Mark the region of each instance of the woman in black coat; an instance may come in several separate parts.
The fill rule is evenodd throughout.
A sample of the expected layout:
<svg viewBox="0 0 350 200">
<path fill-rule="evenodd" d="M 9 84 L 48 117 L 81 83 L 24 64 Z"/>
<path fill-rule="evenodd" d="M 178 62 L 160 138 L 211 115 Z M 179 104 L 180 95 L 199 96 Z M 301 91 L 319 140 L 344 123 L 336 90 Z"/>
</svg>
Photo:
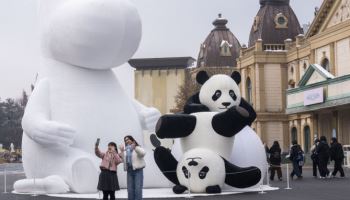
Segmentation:
<svg viewBox="0 0 350 200">
<path fill-rule="evenodd" d="M 282 179 L 281 162 L 281 149 L 279 144 L 278 141 L 274 141 L 274 142 L 272 146 L 269 150 L 269 160 L 271 173 L 270 178 L 270 180 L 274 180 L 275 173 L 277 170 L 277 175 L 279 180 L 281 181 Z"/>
<path fill-rule="evenodd" d="M 337 138 L 332 138 L 331 141 L 330 156 L 332 161 L 334 161 L 334 170 L 332 174 L 332 175 L 334 178 L 339 170 L 340 173 L 340 175 L 343 179 L 345 176 L 345 174 L 343 169 L 342 166 L 343 161 L 344 157 L 344 153 L 342 145 L 338 142 Z"/>
<path fill-rule="evenodd" d="M 325 136 L 321 136 L 320 141 L 317 147 L 316 152 L 318 157 L 320 176 L 320 178 L 323 179 L 329 176 L 330 174 L 330 173 L 327 166 L 329 161 L 330 153 L 329 149 L 330 149 Z"/>
</svg>

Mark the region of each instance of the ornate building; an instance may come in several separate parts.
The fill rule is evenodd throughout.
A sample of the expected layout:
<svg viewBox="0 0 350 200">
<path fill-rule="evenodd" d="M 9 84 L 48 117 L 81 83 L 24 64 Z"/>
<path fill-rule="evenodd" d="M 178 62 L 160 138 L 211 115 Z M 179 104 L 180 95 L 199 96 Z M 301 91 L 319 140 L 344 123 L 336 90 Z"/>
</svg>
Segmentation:
<svg viewBox="0 0 350 200">
<path fill-rule="evenodd" d="M 244 45 L 242 47 L 232 32 L 227 27 L 228 20 L 220 16 L 213 22 L 214 28 L 200 47 L 196 68 L 182 65 L 180 74 L 188 72 L 193 73 L 203 69 L 213 73 L 230 73 L 235 70 L 242 74 L 241 95 L 253 105 L 258 115 L 253 127 L 265 143 L 271 145 L 274 140 L 278 140 L 283 147 L 284 151 L 287 151 L 292 140 L 297 140 L 307 152 L 310 148 L 314 138 L 323 135 L 328 137 L 337 136 L 342 144 L 350 144 L 350 81 L 350 0 L 325 0 L 315 18 L 308 31 L 305 35 L 293 10 L 290 6 L 290 0 L 260 0 L 260 9 L 254 19 L 250 34 L 248 47 Z M 137 60 L 137 65 L 133 59 L 130 64 L 136 68 L 136 98 L 147 105 L 153 105 L 157 107 L 164 113 L 169 112 L 175 101 L 176 87 L 183 84 L 184 74 L 177 78 L 173 75 L 169 76 L 169 66 L 151 63 L 147 60 Z M 191 57 L 186 61 L 195 62 Z M 169 82 L 165 81 L 169 78 Z"/>
<path fill-rule="evenodd" d="M 322 5 L 309 30 L 304 37 L 300 37 L 296 42 L 289 45 L 287 57 L 288 65 L 288 70 L 289 90 L 287 90 L 287 108 L 286 113 L 288 114 L 290 138 L 298 140 L 303 145 L 304 149 L 308 150 L 314 138 L 323 135 L 328 138 L 336 137 L 344 144 L 350 144 L 350 37 L 350 0 L 324 0 Z"/>
<path fill-rule="evenodd" d="M 263 141 L 270 145 L 274 140 L 278 140 L 286 149 L 289 145 L 288 122 L 288 118 L 285 112 L 286 108 L 286 90 L 288 87 L 288 65 L 287 58 L 286 43 L 292 43 L 298 37 L 300 37 L 303 32 L 297 18 L 289 4 L 289 0 L 260 0 L 260 9 L 255 18 L 251 29 L 248 48 L 243 48 L 237 61 L 237 65 L 243 80 L 241 86 L 242 93 L 245 98 L 252 103 L 257 112 L 257 120 L 253 126 Z"/>
</svg>

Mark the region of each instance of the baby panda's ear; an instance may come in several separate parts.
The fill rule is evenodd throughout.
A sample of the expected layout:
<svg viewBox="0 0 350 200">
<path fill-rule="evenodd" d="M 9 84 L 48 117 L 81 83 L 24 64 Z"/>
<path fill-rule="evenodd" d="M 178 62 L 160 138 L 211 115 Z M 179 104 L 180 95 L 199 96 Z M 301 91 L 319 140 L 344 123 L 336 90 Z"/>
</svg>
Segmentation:
<svg viewBox="0 0 350 200">
<path fill-rule="evenodd" d="M 241 82 L 241 76 L 239 72 L 235 71 L 234 71 L 231 76 L 231 77 L 237 84 L 238 86 Z"/>
<path fill-rule="evenodd" d="M 206 71 L 201 71 L 197 73 L 196 79 L 199 84 L 203 85 L 209 78 L 209 76 Z"/>
</svg>

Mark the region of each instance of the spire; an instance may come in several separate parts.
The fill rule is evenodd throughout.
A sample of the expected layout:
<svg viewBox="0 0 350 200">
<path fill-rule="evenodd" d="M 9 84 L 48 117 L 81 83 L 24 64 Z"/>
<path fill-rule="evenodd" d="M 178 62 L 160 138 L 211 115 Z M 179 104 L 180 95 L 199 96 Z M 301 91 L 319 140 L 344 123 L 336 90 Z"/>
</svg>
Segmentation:
<svg viewBox="0 0 350 200">
<path fill-rule="evenodd" d="M 262 8 L 263 6 L 267 5 L 288 5 L 290 4 L 290 0 L 260 0 L 260 4 Z"/>
<path fill-rule="evenodd" d="M 221 12 L 220 14 L 219 12 L 218 17 L 213 23 L 213 26 L 214 24 L 216 30 L 220 29 L 223 30 L 228 30 L 228 27 L 227 29 L 226 25 L 228 22 L 228 20 L 224 18 L 223 19 Z"/>
</svg>

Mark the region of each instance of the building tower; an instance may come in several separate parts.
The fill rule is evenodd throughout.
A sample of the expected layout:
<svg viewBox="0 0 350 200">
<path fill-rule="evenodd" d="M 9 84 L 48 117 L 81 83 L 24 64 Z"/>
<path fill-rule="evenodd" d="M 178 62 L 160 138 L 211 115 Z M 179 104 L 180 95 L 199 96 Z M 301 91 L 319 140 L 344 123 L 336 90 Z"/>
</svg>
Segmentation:
<svg viewBox="0 0 350 200">
<path fill-rule="evenodd" d="M 197 63 L 197 67 L 214 68 L 232 68 L 237 66 L 236 60 L 239 56 L 239 52 L 242 47 L 237 39 L 227 26 L 228 20 L 224 18 L 219 14 L 218 18 L 213 21 L 214 29 L 210 33 L 205 40 L 201 45 L 200 50 L 198 57 Z"/>
<path fill-rule="evenodd" d="M 303 33 L 297 18 L 289 4 L 289 0 L 260 0 L 260 9 L 254 19 L 250 34 L 248 48 L 243 46 L 240 56 L 237 60 L 237 66 L 242 76 L 241 90 L 243 95 L 254 107 L 258 114 L 257 119 L 253 127 L 262 139 L 268 146 L 272 144 L 274 140 L 278 140 L 285 150 L 289 146 L 290 140 L 289 136 L 288 119 L 286 112 L 286 90 L 288 87 L 288 73 L 287 48 Z"/>
</svg>

